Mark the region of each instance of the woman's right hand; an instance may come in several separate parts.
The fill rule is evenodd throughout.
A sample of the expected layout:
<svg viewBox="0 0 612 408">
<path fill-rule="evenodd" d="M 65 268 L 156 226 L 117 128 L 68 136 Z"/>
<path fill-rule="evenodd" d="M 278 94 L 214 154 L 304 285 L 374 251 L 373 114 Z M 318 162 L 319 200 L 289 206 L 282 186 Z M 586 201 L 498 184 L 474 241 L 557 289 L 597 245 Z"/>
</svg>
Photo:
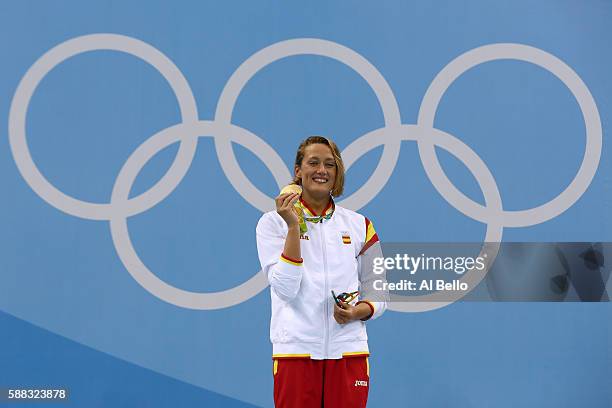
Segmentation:
<svg viewBox="0 0 612 408">
<path fill-rule="evenodd" d="M 294 205 L 298 198 L 299 198 L 300 194 L 296 193 L 286 193 L 278 196 L 275 200 L 277 213 L 283 218 L 289 227 L 298 227 L 299 223 L 298 217 L 294 209 Z"/>
</svg>

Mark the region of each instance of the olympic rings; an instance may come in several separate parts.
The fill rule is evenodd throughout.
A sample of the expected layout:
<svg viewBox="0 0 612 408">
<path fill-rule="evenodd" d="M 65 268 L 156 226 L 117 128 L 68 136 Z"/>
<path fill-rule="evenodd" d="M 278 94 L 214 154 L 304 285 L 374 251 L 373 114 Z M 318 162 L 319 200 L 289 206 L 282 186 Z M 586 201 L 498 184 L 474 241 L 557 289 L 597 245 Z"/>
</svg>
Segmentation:
<svg viewBox="0 0 612 408">
<path fill-rule="evenodd" d="M 193 122 L 199 120 L 195 99 L 187 82 L 178 68 L 164 55 L 153 47 L 139 40 L 124 36 L 111 34 L 94 34 L 71 39 L 53 48 L 36 61 L 20 81 L 11 104 L 9 116 L 9 140 L 12 153 L 19 170 L 28 185 L 44 200 L 54 207 L 71 215 L 91 220 L 109 220 L 114 210 L 111 205 L 92 203 L 76 199 L 65 194 L 50 184 L 40 172 L 33 161 L 26 140 L 26 117 L 31 97 L 42 79 L 59 64 L 69 58 L 88 51 L 101 50 L 116 50 L 133 55 L 147 62 L 157 69 L 168 82 L 177 97 L 183 122 Z M 164 177 L 148 191 L 133 199 L 136 203 L 150 200 L 149 196 L 156 196 L 159 189 L 168 183 L 168 179 L 174 178 L 181 173 L 186 173 L 195 153 L 197 145 L 197 138 L 181 139 L 181 144 L 175 160 Z"/>
<path fill-rule="evenodd" d="M 263 291 L 268 283 L 261 270 L 242 284 L 228 290 L 210 293 L 191 292 L 177 288 L 162 281 L 140 260 L 131 242 L 126 218 L 146 211 L 165 199 L 179 184 L 191 166 L 199 137 L 212 136 L 223 171 L 234 188 L 246 201 L 263 212 L 273 209 L 273 199 L 256 188 L 243 173 L 232 150 L 232 142 L 240 144 L 259 157 L 268 168 L 280 188 L 291 178 L 291 173 L 275 150 L 262 139 L 248 130 L 231 124 L 233 108 L 244 86 L 262 68 L 281 59 L 298 55 L 318 55 L 334 59 L 355 70 L 370 86 L 377 97 L 383 113 L 384 126 L 355 139 L 342 153 L 347 169 L 363 155 L 377 146 L 384 145 L 382 157 L 373 174 L 362 187 L 338 204 L 357 211 L 368 203 L 384 188 L 396 165 L 402 141 L 415 141 L 428 178 L 443 198 L 460 212 L 487 225 L 482 254 L 487 254 L 489 265 L 495 259 L 504 228 L 536 225 L 558 216 L 574 204 L 586 191 L 598 169 L 602 145 L 602 126 L 597 106 L 589 90 L 579 76 L 561 60 L 537 48 L 519 44 L 491 44 L 468 51 L 450 62 L 434 79 L 423 97 L 416 125 L 402 124 L 398 105 L 392 90 L 380 72 L 360 54 L 340 44 L 320 39 L 296 39 L 279 42 L 257 52 L 240 65 L 228 81 L 220 96 L 213 121 L 199 120 L 195 99 L 185 78 L 171 60 L 152 46 L 134 38 L 113 34 L 92 34 L 71 39 L 51 49 L 37 60 L 20 81 L 12 101 L 9 116 L 9 141 L 14 160 L 24 180 L 42 199 L 61 211 L 81 218 L 109 221 L 112 239 L 119 257 L 127 270 L 142 287 L 158 298 L 176 306 L 199 310 L 221 309 L 241 303 Z M 132 153 L 118 174 L 109 203 L 91 203 L 68 196 L 51 184 L 39 171 L 31 156 L 26 139 L 26 117 L 30 101 L 38 85 L 51 70 L 65 60 L 82 53 L 97 50 L 115 50 L 133 55 L 152 65 L 168 82 L 175 94 L 180 108 L 182 122 L 164 129 L 148 139 Z M 587 139 L 585 152 L 580 169 L 568 187 L 555 198 L 539 207 L 518 211 L 505 211 L 495 179 L 482 159 L 459 139 L 434 127 L 435 114 L 440 100 L 453 81 L 476 65 L 500 59 L 515 59 L 535 64 L 553 73 L 567 86 L 577 100 L 585 122 Z M 469 199 L 450 182 L 437 159 L 435 147 L 443 148 L 463 162 L 478 182 L 485 199 L 484 206 Z M 180 144 L 176 157 L 167 172 L 153 187 L 136 197 L 128 198 L 136 177 L 149 160 L 166 147 L 176 142 Z M 442 307 L 459 299 L 460 295 L 448 302 L 434 301 L 432 295 L 419 302 L 391 302 L 388 309 L 404 312 L 420 312 Z M 486 276 L 486 268 L 480 273 L 465 274 L 462 280 L 474 287 Z"/>
<path fill-rule="evenodd" d="M 373 65 L 355 51 L 333 42 L 317 39 L 295 39 L 276 43 L 259 51 L 247 59 L 234 73 L 228 81 L 221 94 L 214 120 L 230 123 L 234 105 L 239 94 L 249 79 L 255 75 L 262 68 L 276 61 L 287 57 L 299 55 L 316 55 L 328 57 L 343 63 L 357 72 L 371 87 L 378 99 L 382 110 L 385 126 L 397 126 L 401 124 L 400 112 L 394 94 L 384 78 Z M 362 187 L 341 202 L 343 206 L 350 208 L 362 208 L 378 194 L 390 177 L 399 157 L 400 147 L 400 140 L 388 140 L 384 147 L 382 156 L 373 174 Z M 220 161 L 225 173 L 238 192 L 248 201 L 254 202 L 236 186 L 240 184 L 253 186 L 240 168 L 232 151 L 230 140 L 215 137 L 215 145 L 218 156 L 229 159 Z M 274 208 L 273 203 L 268 203 L 267 209 L 263 210 L 257 199 L 255 206 L 264 212 Z"/>
<path fill-rule="evenodd" d="M 169 303 L 186 308 L 203 310 L 224 308 L 235 305 L 247 300 L 262 291 L 268 285 L 267 278 L 261 271 L 244 283 L 232 289 L 213 293 L 200 293 L 183 290 L 167 284 L 152 273 L 138 257 L 129 237 L 126 214 L 135 214 L 134 208 L 125 208 L 129 203 L 128 197 L 132 186 L 139 173 L 149 160 L 166 147 L 186 137 L 210 136 L 214 137 L 218 134 L 232 135 L 231 141 L 242 145 L 258 156 L 262 155 L 270 159 L 264 161 L 275 178 L 280 190 L 289 178 L 286 167 L 282 161 L 265 142 L 245 129 L 231 125 L 225 125 L 218 122 L 200 121 L 195 123 L 182 123 L 163 130 L 147 140 L 134 151 L 120 171 L 112 191 L 111 203 L 124 211 L 117 211 L 118 215 L 110 220 L 111 235 L 118 255 L 128 271 L 137 282 L 152 294 Z M 181 181 L 177 178 L 174 182 L 174 187 Z M 149 208 L 156 204 L 146 203 Z M 278 162 L 271 161 L 278 157 Z"/>
<path fill-rule="evenodd" d="M 471 200 L 458 190 L 447 177 L 442 169 L 435 153 L 435 145 L 425 139 L 418 145 L 419 153 L 426 172 L 431 182 L 447 201 L 465 215 L 482 222 L 501 217 L 505 227 L 525 227 L 545 222 L 561 214 L 575 203 L 588 188 L 596 172 L 600 160 L 602 145 L 602 129 L 598 109 L 592 96 L 585 84 L 575 72 L 561 60 L 537 48 L 519 44 L 493 44 L 474 49 L 459 56 L 445 67 L 434 79 L 423 99 L 419 113 L 418 124 L 433 128 L 435 115 L 440 99 L 454 80 L 471 68 L 485 62 L 503 59 L 514 59 L 532 63 L 547 70 L 559 78 L 569 89 L 577 100 L 585 121 L 586 129 L 586 146 L 583 160 L 576 176 L 564 191 L 547 203 L 532 209 L 516 211 L 492 211 Z"/>
</svg>

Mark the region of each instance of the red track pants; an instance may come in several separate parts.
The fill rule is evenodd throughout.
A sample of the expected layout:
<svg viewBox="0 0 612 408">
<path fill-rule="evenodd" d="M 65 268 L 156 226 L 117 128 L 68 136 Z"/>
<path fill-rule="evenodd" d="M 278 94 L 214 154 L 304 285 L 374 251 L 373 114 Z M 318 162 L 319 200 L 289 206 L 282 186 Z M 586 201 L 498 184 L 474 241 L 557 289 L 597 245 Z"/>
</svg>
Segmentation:
<svg viewBox="0 0 612 408">
<path fill-rule="evenodd" d="M 366 356 L 356 356 L 333 360 L 314 360 L 306 358 L 294 359 L 273 359 L 274 389 L 275 408 L 319 408 L 323 407 L 332 408 L 342 407 L 353 408 L 366 408 L 369 386 L 369 362 Z"/>
</svg>

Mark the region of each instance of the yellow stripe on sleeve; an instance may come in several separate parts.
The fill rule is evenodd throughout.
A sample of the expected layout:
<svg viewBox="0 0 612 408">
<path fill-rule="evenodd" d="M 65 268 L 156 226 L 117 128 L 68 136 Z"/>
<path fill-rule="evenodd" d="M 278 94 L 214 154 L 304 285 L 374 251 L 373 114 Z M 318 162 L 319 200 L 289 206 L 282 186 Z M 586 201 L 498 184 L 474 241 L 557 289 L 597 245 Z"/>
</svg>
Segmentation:
<svg viewBox="0 0 612 408">
<path fill-rule="evenodd" d="M 366 233 L 366 237 L 365 241 L 366 243 L 370 241 L 376 234 L 376 231 L 375 231 L 372 223 L 370 222 L 369 221 L 367 226 Z"/>
<path fill-rule="evenodd" d="M 296 260 L 296 259 L 289 258 L 282 254 L 280 257 L 281 260 L 292 265 L 297 266 L 302 266 L 303 262 L 303 259 Z"/>
</svg>

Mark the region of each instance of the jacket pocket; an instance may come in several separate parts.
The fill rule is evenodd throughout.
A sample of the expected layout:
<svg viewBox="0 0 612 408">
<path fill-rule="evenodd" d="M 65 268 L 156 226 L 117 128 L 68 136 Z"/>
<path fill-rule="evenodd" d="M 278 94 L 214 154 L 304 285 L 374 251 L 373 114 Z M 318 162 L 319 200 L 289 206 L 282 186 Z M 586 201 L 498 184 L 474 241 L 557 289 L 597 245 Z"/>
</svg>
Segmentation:
<svg viewBox="0 0 612 408">
<path fill-rule="evenodd" d="M 323 339 L 322 327 L 323 327 L 322 315 L 316 311 L 319 310 L 311 305 L 310 310 L 306 304 L 298 304 L 300 301 L 288 303 L 280 309 L 278 318 L 275 319 L 277 323 L 275 326 L 272 341 L 276 343 L 322 343 Z"/>
<path fill-rule="evenodd" d="M 332 342 L 357 341 L 367 341 L 367 335 L 365 327 L 365 323 L 362 321 L 353 321 L 349 323 L 342 325 L 339 324 L 334 320 L 331 326 Z"/>
</svg>

